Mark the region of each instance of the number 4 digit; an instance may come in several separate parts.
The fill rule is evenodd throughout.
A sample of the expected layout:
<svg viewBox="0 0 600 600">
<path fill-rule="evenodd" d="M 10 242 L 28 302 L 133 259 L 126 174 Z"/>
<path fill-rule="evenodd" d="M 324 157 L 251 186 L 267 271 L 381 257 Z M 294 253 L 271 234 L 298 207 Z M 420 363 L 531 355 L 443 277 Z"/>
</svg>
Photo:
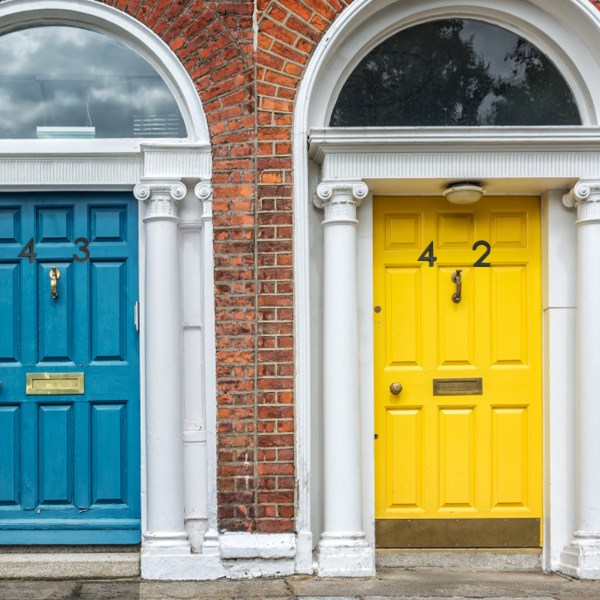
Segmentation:
<svg viewBox="0 0 600 600">
<path fill-rule="evenodd" d="M 430 267 L 433 267 L 437 259 L 434 252 L 434 245 L 433 240 L 426 248 L 420 256 L 418 260 L 422 262 L 428 262 Z"/>
<path fill-rule="evenodd" d="M 28 258 L 30 263 L 33 263 L 37 255 L 34 251 L 34 240 L 32 237 L 29 241 L 18 255 L 19 258 Z"/>
</svg>

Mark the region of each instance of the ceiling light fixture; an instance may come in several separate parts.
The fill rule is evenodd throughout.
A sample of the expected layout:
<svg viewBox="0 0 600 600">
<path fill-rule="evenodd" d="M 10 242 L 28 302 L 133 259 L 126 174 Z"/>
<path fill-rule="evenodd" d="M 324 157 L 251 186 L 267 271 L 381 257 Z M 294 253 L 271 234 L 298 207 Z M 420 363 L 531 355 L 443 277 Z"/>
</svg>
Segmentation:
<svg viewBox="0 0 600 600">
<path fill-rule="evenodd" d="M 480 200 L 486 189 L 480 186 L 479 182 L 467 181 L 452 183 L 443 193 L 443 194 L 449 202 L 459 205 L 466 205 L 475 203 Z"/>
</svg>

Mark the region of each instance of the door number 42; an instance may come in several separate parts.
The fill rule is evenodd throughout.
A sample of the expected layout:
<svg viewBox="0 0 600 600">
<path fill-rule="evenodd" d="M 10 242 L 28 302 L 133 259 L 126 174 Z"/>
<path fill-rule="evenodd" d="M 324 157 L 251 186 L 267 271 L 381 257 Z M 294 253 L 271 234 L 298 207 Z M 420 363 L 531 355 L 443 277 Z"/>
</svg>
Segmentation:
<svg viewBox="0 0 600 600">
<path fill-rule="evenodd" d="M 472 250 L 475 251 L 481 247 L 485 248 L 483 254 L 473 263 L 473 267 L 491 267 L 491 263 L 484 260 L 489 256 L 491 249 L 490 243 L 484 240 L 479 240 L 473 244 Z M 429 267 L 433 267 L 438 258 L 435 256 L 434 243 L 432 240 L 417 260 L 428 263 Z"/>
</svg>

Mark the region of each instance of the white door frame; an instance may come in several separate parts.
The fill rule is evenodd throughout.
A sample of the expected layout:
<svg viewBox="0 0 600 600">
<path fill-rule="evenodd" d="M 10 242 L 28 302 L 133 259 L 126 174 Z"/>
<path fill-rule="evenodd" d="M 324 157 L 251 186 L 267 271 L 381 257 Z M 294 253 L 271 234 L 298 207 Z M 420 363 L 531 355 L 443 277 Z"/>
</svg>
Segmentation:
<svg viewBox="0 0 600 600">
<path fill-rule="evenodd" d="M 320 338 L 322 297 L 327 284 L 314 275 L 315 265 L 323 264 L 322 213 L 311 205 L 319 182 L 339 191 L 363 181 L 374 194 L 412 195 L 440 193 L 448 183 L 458 180 L 480 180 L 491 194 L 537 194 L 543 198 L 544 342 L 545 492 L 543 565 L 546 570 L 563 570 L 582 577 L 598 576 L 600 572 L 580 559 L 570 560 L 563 550 L 571 545 L 576 527 L 575 469 L 575 401 L 581 397 L 575 386 L 575 338 L 576 284 L 576 241 L 575 214 L 561 203 L 562 195 L 581 180 L 600 180 L 600 131 L 598 127 L 600 64 L 594 51 L 600 37 L 600 12 L 586 0 L 512 0 L 492 8 L 482 0 L 455 3 L 451 0 L 395 0 L 384 5 L 376 0 L 355 0 L 333 24 L 311 58 L 297 98 L 295 120 L 295 212 L 297 460 L 299 491 L 297 570 L 309 570 L 310 550 L 323 531 L 321 520 L 323 497 L 319 464 L 323 462 L 322 440 L 324 435 L 319 428 L 323 400 L 321 380 L 329 375 L 320 368 L 323 359 Z M 432 19 L 452 17 L 479 18 L 512 30 L 533 42 L 552 59 L 570 85 L 579 106 L 583 123 L 582 127 L 514 128 L 403 128 L 329 129 L 328 119 L 343 82 L 360 59 L 379 42 L 400 29 Z M 368 197 L 358 209 L 358 300 L 361 430 L 363 510 L 363 530 L 372 545 L 374 526 L 372 434 L 373 430 L 372 240 L 372 206 Z"/>
</svg>

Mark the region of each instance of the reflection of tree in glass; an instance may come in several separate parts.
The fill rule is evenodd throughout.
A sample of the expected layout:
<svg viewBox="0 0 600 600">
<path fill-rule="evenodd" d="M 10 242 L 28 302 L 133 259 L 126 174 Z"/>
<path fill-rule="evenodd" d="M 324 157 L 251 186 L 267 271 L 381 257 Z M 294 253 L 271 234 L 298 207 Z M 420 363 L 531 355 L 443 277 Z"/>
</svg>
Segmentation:
<svg viewBox="0 0 600 600">
<path fill-rule="evenodd" d="M 543 125 L 547 124 L 560 125 L 580 124 L 580 117 L 572 94 L 559 72 L 539 50 L 526 40 L 519 38 L 514 48 L 505 58 L 513 62 L 512 78 L 497 78 L 495 86 L 496 99 L 492 108 L 492 120 L 498 124 L 533 125 Z M 553 119 L 549 124 L 549 117 Z"/>
<path fill-rule="evenodd" d="M 488 24 L 460 19 L 449 19 L 426 23 L 401 32 L 384 41 L 361 61 L 344 85 L 333 112 L 330 124 L 334 126 L 453 126 L 544 124 L 548 125 L 579 124 L 580 120 L 571 92 L 557 69 L 539 50 L 514 34 Z M 501 33 L 492 37 L 493 31 Z M 469 25 L 467 34 L 465 24 Z"/>
</svg>

